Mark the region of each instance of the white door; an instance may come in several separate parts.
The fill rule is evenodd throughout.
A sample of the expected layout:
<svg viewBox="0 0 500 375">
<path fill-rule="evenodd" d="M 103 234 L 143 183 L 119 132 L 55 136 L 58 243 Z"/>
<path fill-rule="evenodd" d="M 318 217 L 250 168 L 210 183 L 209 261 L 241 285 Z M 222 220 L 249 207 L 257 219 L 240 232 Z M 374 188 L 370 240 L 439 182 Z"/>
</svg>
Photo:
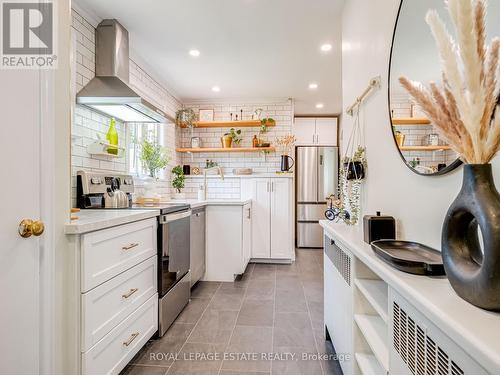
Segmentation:
<svg viewBox="0 0 500 375">
<path fill-rule="evenodd" d="M 253 185 L 252 220 L 252 258 L 270 258 L 270 239 L 271 235 L 270 222 L 270 211 L 271 207 L 270 196 L 270 192 L 271 184 L 270 179 L 264 178 L 257 178 L 252 181 Z"/>
<path fill-rule="evenodd" d="M 40 274 L 40 262 L 43 255 L 43 237 L 22 238 L 18 232 L 18 225 L 22 219 L 43 220 L 41 208 L 41 127 L 40 72 L 35 70 L 0 70 L 0 104 L 2 102 L 0 134 L 0 174 L 2 178 L 2 213 L 0 217 L 0 334 L 2 343 L 0 353 L 0 373 L 12 375 L 32 375 L 39 374 L 40 364 L 39 352 L 40 328 L 40 305 L 39 296 Z"/>
<path fill-rule="evenodd" d="M 315 120 L 314 118 L 294 118 L 293 133 L 296 137 L 297 141 L 296 140 L 296 145 L 313 145 L 316 143 Z"/>
<path fill-rule="evenodd" d="M 338 123 L 336 118 L 316 118 L 316 136 L 317 144 L 321 146 L 337 146 L 338 142 L 337 137 L 338 127 Z"/>
<path fill-rule="evenodd" d="M 293 259 L 293 254 L 292 211 L 291 190 L 292 180 L 287 178 L 273 178 L 271 181 L 271 258 L 276 259 Z"/>
</svg>

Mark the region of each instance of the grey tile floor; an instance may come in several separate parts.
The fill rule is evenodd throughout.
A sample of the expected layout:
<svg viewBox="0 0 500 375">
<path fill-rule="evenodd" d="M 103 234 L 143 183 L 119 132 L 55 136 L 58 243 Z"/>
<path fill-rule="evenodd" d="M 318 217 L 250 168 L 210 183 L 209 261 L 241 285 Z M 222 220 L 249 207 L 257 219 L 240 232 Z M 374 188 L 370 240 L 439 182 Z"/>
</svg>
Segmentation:
<svg viewBox="0 0 500 375">
<path fill-rule="evenodd" d="M 158 340 L 151 340 L 122 373 L 129 375 L 317 375 L 342 374 L 339 364 L 332 360 L 313 358 L 317 353 L 334 354 L 331 344 L 324 340 L 323 315 L 323 252 L 319 250 L 297 250 L 297 261 L 290 265 L 250 264 L 241 280 L 234 283 L 201 282 L 193 289 L 191 302 L 179 316 L 165 336 Z"/>
</svg>

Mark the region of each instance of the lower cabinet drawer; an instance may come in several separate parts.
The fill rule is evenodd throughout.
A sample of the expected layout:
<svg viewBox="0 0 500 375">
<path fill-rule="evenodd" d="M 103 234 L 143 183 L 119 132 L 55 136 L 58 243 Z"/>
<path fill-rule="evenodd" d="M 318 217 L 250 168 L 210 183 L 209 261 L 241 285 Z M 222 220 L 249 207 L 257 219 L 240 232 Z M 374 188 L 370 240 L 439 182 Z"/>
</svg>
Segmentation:
<svg viewBox="0 0 500 375">
<path fill-rule="evenodd" d="M 107 375 L 118 374 L 138 352 L 153 335 L 157 331 L 158 325 L 158 297 L 156 293 L 155 295 L 142 305 L 93 347 L 88 351 L 82 354 L 82 375 Z"/>
<path fill-rule="evenodd" d="M 81 292 L 86 292 L 90 290 L 141 262 L 155 255 L 157 251 L 157 229 L 156 218 L 149 219 L 122 225 L 115 227 L 101 230 L 83 235 L 81 241 Z"/>
<path fill-rule="evenodd" d="M 86 293 L 82 295 L 81 313 L 82 319 L 82 352 L 87 351 L 134 311 L 145 302 L 153 295 L 157 293 L 157 255 L 150 258 Z"/>
</svg>

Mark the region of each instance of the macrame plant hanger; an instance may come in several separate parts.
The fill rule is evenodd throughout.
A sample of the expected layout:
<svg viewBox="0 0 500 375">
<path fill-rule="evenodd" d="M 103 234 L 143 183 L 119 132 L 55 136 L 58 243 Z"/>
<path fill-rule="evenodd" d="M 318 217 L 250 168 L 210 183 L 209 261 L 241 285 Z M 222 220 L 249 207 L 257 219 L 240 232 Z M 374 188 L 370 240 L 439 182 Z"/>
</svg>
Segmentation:
<svg viewBox="0 0 500 375">
<path fill-rule="evenodd" d="M 364 136 L 360 121 L 360 106 L 357 106 L 354 113 L 355 117 L 352 130 L 342 158 L 342 164 L 340 170 L 340 194 L 341 208 L 339 218 L 349 225 L 355 225 L 358 223 L 360 212 L 361 189 L 362 183 L 366 173 L 367 163 L 365 153 Z"/>
</svg>

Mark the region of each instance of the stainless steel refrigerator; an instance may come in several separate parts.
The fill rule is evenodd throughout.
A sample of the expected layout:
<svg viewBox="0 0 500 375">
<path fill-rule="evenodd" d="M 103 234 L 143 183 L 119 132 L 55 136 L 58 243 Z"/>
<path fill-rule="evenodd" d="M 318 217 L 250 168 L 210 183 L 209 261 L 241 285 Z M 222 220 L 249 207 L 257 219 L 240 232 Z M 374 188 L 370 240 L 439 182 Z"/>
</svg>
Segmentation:
<svg viewBox="0 0 500 375">
<path fill-rule="evenodd" d="M 339 147 L 328 147 L 304 146 L 296 148 L 296 163 L 297 189 L 296 193 L 297 209 L 297 221 L 296 225 L 297 243 L 297 247 L 302 248 L 323 248 L 323 231 L 319 224 L 319 220 L 325 219 L 324 213 L 327 207 L 327 198 L 333 194 L 337 197 L 338 193 Z"/>
</svg>

